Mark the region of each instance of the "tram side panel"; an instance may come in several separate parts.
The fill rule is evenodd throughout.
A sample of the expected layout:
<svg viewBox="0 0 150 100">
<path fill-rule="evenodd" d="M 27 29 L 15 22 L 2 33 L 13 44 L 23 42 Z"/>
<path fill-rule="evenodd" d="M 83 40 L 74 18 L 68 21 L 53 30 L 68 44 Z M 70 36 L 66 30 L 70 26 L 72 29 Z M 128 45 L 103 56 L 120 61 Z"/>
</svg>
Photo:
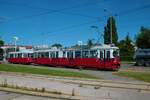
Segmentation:
<svg viewBox="0 0 150 100">
<path fill-rule="evenodd" d="M 33 55 L 30 53 L 21 53 L 15 52 L 17 53 L 13 52 L 15 53 L 10 53 L 8 58 L 8 62 L 18 64 L 31 64 L 33 61 L 31 56 Z"/>
</svg>

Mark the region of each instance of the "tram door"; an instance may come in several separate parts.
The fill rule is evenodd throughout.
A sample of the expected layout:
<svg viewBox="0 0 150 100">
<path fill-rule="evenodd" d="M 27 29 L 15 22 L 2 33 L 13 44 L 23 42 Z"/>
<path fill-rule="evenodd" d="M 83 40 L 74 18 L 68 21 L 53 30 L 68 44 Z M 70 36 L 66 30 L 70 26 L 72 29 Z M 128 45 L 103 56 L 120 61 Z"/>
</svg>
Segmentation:
<svg viewBox="0 0 150 100">
<path fill-rule="evenodd" d="M 100 52 L 100 64 L 102 68 L 105 68 L 105 50 L 100 50 L 99 54 Z"/>
<path fill-rule="evenodd" d="M 67 57 L 69 62 L 69 66 L 74 66 L 74 58 L 73 60 L 74 56 L 74 52 L 72 51 L 68 51 L 67 53 Z"/>
<path fill-rule="evenodd" d="M 107 66 L 107 68 L 111 67 L 111 60 L 110 57 L 111 59 L 110 50 L 105 50 L 105 69 Z"/>
</svg>

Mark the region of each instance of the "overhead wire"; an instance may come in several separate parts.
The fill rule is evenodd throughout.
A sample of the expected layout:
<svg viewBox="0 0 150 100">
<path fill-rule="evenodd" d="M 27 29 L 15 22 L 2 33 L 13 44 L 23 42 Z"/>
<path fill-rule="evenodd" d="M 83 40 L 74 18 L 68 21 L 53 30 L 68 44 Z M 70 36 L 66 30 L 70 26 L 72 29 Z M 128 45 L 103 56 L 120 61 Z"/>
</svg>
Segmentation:
<svg viewBox="0 0 150 100">
<path fill-rule="evenodd" d="M 144 10 L 142 9 L 149 8 L 150 6 L 150 4 L 146 4 L 146 5 L 141 6 L 131 9 L 126 10 L 118 13 L 119 14 L 114 14 L 114 16 L 120 16 L 125 15 L 130 13 L 137 12 L 137 9 L 139 11 L 140 10 Z M 88 24 L 93 23 L 98 21 L 99 20 L 95 20 L 95 21 L 84 23 L 76 25 L 74 25 L 67 27 L 56 30 L 54 30 L 50 32 L 50 31 L 45 33 L 45 34 L 48 33 L 46 34 L 50 33 L 54 33 L 66 30 L 68 29 L 80 27 L 80 26 L 85 25 L 88 23 Z M 52 36 L 56 34 L 54 34 L 50 34 L 47 36 Z M 106 17 L 105 15 L 104 17 Z"/>
<path fill-rule="evenodd" d="M 87 6 L 85 7 L 92 5 L 99 4 L 97 1 L 95 2 L 86 3 L 77 5 L 70 7 L 68 7 L 60 9 L 56 9 L 44 8 L 33 6 L 32 6 L 25 4 L 11 3 L 13 2 L 0 1 L 1 3 L 6 4 L 17 6 L 25 7 L 34 9 L 38 9 L 45 10 L 45 12 L 40 12 L 40 13 L 27 16 L 25 16 L 21 17 L 8 20 L 3 22 L 3 23 L 11 21 L 21 20 L 34 17 L 38 17 L 38 16 L 50 14 L 55 13 L 67 14 L 71 15 L 75 15 L 89 18 L 94 18 L 95 19 L 99 17 L 95 17 L 91 16 L 78 13 L 67 12 L 63 12 L 63 11 L 72 9 Z M 104 0 L 100 2 L 106 1 L 105 2 L 110 0 Z"/>
<path fill-rule="evenodd" d="M 86 6 L 86 7 L 91 5 L 98 4 L 97 2 L 93 2 L 81 4 L 69 7 L 64 8 L 62 9 L 58 9 L 56 10 L 44 8 L 32 6 L 25 4 L 21 4 L 8 2 L 4 1 L 0 1 L 0 3 L 12 5 L 17 6 L 21 6 L 30 8 L 35 9 L 39 9 L 46 10 L 46 12 L 42 12 L 34 15 L 26 16 L 25 16 L 18 18 L 8 20 L 7 22 L 12 21 L 16 21 L 17 20 L 30 18 L 42 15 L 51 14 L 57 12 L 67 14 L 69 13 L 65 12 L 60 12 L 63 11 L 70 9 L 68 10 L 75 8 L 83 7 Z M 74 13 L 70 13 L 68 14 L 74 15 L 82 16 L 96 19 L 96 17 L 86 15 Z M 77 25 L 71 25 L 73 26 L 69 26 L 68 28 L 71 28 Z M 59 30 L 68 29 L 66 27 L 64 28 L 59 29 Z M 108 0 L 101 0 L 101 2 L 104 1 L 110 1 Z M 79 25 L 81 25 L 85 24 L 83 23 L 81 24 Z M 3 22 L 4 23 L 7 21 Z M 1 21 L 0 23 L 2 23 Z"/>
<path fill-rule="evenodd" d="M 121 12 L 118 12 L 117 17 L 119 15 L 120 16 L 125 15 L 130 13 L 137 12 L 139 11 L 150 7 L 150 4 L 146 4 L 146 5 L 141 6 L 131 9 L 126 10 Z"/>
<path fill-rule="evenodd" d="M 64 31 L 68 29 L 76 28 L 81 26 L 85 25 L 96 22 L 97 21 L 99 20 L 95 20 L 95 21 L 90 22 L 92 21 L 84 23 L 82 23 L 77 25 L 73 25 L 62 28 L 54 30 L 48 32 L 44 32 L 45 34 L 52 33 L 54 34 L 49 34 L 50 36 L 53 35 L 57 35 L 53 33 Z M 147 4 L 145 5 L 131 9 L 130 9 L 123 11 L 119 12 L 117 15 L 117 16 L 121 16 L 124 15 L 138 11 L 143 9 L 148 8 L 150 7 L 150 4 Z M 40 14 L 41 15 L 46 14 L 51 12 L 45 12 Z M 56 12 L 58 11 L 53 11 Z M 73 8 L 74 8 L 74 7 L 73 6 Z M 66 8 L 65 7 L 65 9 L 66 9 Z M 115 13 L 115 15 L 116 15 L 116 14 Z"/>
<path fill-rule="evenodd" d="M 88 3 L 82 4 L 70 7 L 68 7 L 61 9 L 56 10 L 44 8 L 32 6 L 24 4 L 20 4 L 16 3 L 18 4 L 14 3 L 6 2 L 7 1 L 3 2 L 0 1 L 2 3 L 12 5 L 19 6 L 28 7 L 33 9 L 37 9 L 48 10 L 46 12 L 42 12 L 38 14 L 34 15 L 26 16 L 20 18 L 14 19 L 13 19 L 10 21 L 14 20 L 14 21 L 18 19 L 18 20 L 21 19 L 31 18 L 37 16 L 48 14 L 50 14 L 56 12 L 67 14 L 68 14 L 68 12 L 60 12 L 66 10 L 70 9 L 68 10 L 75 8 L 86 6 L 86 7 L 90 5 L 98 4 L 99 3 L 95 2 L 90 3 L 92 2 Z M 57 30 L 61 31 L 62 29 L 62 31 L 68 28 L 75 28 L 77 26 L 84 25 L 88 23 L 82 23 L 83 24 L 75 25 L 71 25 L 71 26 L 59 29 Z M 77 15 L 91 18 L 96 19 L 97 18 L 98 20 L 98 17 L 96 17 L 85 15 L 74 13 L 69 13 L 69 14 L 73 15 Z M 102 0 L 105 1 L 109 1 L 107 0 Z M 90 22 L 92 21 L 88 22 L 89 23 L 92 23 Z M 48 33 L 50 33 L 49 31 Z"/>
</svg>

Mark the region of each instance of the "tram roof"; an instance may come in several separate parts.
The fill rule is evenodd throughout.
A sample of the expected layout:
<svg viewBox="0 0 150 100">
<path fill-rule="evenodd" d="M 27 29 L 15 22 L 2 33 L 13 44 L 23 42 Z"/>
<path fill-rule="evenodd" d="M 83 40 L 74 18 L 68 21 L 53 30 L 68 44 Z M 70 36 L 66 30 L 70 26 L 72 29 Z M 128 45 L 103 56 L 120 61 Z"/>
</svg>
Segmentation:
<svg viewBox="0 0 150 100">
<path fill-rule="evenodd" d="M 10 54 L 21 53 L 33 53 L 33 50 L 31 50 L 23 49 L 23 50 L 15 52 L 10 52 Z"/>
<path fill-rule="evenodd" d="M 46 49 L 44 50 L 36 50 L 33 52 L 45 52 L 56 51 L 60 51 L 60 49 Z"/>
<path fill-rule="evenodd" d="M 119 48 L 113 45 L 107 45 L 103 44 L 105 45 L 95 46 L 90 49 L 119 49 Z"/>
<path fill-rule="evenodd" d="M 71 51 L 84 50 L 89 50 L 102 49 L 119 49 L 119 48 L 113 45 L 97 45 L 99 46 L 94 46 L 90 48 L 85 47 L 75 48 L 67 48 L 61 49 L 63 48 L 59 49 L 50 49 L 38 50 L 33 51 L 35 52 L 47 52 L 60 51 Z"/>
</svg>

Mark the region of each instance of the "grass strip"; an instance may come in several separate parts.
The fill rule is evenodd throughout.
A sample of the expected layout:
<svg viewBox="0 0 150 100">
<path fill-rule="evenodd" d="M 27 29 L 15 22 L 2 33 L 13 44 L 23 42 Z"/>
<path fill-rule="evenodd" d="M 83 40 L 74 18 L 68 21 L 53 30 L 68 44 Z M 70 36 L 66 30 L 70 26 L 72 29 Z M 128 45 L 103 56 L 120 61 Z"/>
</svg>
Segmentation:
<svg viewBox="0 0 150 100">
<path fill-rule="evenodd" d="M 26 65 L 27 66 L 29 67 L 26 67 L 25 66 L 25 65 L 23 66 L 19 65 L 13 66 L 15 65 L 7 64 L 0 64 L 0 71 L 15 72 L 27 73 L 34 74 L 46 75 L 57 76 L 71 77 L 86 78 L 96 78 L 96 77 L 86 74 L 79 72 L 68 71 L 58 70 L 50 69 L 40 68 L 36 68 L 30 67 L 29 66 L 30 65 Z"/>
<path fill-rule="evenodd" d="M 143 81 L 146 82 L 150 82 L 150 72 L 140 72 L 126 71 L 118 71 L 120 72 L 116 72 L 113 74 L 120 76 L 128 77 L 133 78 L 137 80 Z"/>
</svg>

